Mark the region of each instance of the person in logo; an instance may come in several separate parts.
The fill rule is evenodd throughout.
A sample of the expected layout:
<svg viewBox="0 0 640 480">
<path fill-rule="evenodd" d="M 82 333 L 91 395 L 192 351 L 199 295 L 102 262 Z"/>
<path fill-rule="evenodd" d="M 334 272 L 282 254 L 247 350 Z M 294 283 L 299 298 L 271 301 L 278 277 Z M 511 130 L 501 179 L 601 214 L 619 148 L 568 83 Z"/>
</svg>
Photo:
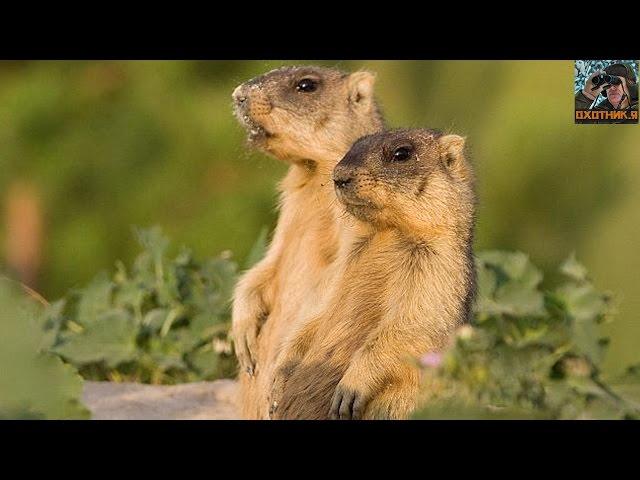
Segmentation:
<svg viewBox="0 0 640 480">
<path fill-rule="evenodd" d="M 622 63 L 615 63 L 593 73 L 586 81 L 583 89 L 575 95 L 575 110 L 586 110 L 607 111 L 618 110 L 627 112 L 627 119 L 586 119 L 576 120 L 577 123 L 638 123 L 637 114 L 634 119 L 630 111 L 638 111 L 638 89 L 636 76 L 632 67 Z M 598 83 L 596 78 L 604 74 L 618 79 L 618 81 Z M 597 97 L 596 105 L 592 106 Z"/>
</svg>

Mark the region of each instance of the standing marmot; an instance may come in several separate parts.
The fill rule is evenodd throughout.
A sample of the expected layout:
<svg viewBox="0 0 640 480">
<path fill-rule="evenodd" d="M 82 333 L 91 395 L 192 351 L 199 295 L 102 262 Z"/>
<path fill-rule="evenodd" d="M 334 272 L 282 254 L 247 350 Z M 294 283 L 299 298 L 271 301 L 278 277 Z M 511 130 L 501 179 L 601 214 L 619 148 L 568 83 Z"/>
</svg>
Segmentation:
<svg viewBox="0 0 640 480">
<path fill-rule="evenodd" d="M 241 413 L 244 418 L 266 418 L 269 412 L 268 395 L 272 383 L 274 362 L 280 341 L 294 319 L 308 316 L 309 309 L 319 303 L 331 265 L 335 259 L 339 236 L 339 216 L 342 212 L 335 197 L 331 175 L 334 167 L 358 138 L 382 129 L 383 122 L 373 95 L 374 76 L 366 72 L 346 74 L 334 69 L 311 67 L 288 67 L 275 70 L 240 85 L 233 93 L 236 115 L 249 131 L 249 143 L 292 165 L 280 186 L 281 195 L 279 220 L 266 256 L 240 279 L 234 294 L 232 335 L 241 369 L 239 399 Z"/>
<path fill-rule="evenodd" d="M 467 320 L 475 288 L 475 272 L 472 253 L 475 201 L 472 171 L 463 154 L 464 139 L 456 135 L 444 135 L 434 130 L 396 130 L 367 136 L 359 140 L 336 167 L 333 175 L 337 196 L 353 219 L 354 225 L 344 233 L 352 236 L 350 241 L 345 240 L 338 259 L 341 271 L 319 314 L 297 324 L 288 337 L 278 360 L 271 401 L 273 418 L 296 419 L 358 418 L 406 418 L 414 408 L 418 393 L 419 373 L 415 358 L 428 351 L 441 349 L 454 329 Z"/>
</svg>

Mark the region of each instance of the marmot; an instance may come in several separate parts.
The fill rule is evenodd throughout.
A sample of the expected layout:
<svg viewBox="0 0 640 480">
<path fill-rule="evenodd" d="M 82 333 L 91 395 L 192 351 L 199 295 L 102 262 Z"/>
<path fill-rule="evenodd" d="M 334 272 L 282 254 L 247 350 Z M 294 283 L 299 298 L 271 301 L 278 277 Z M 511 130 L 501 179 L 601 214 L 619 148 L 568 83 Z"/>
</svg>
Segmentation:
<svg viewBox="0 0 640 480">
<path fill-rule="evenodd" d="M 290 169 L 280 185 L 280 216 L 265 258 L 242 276 L 235 290 L 232 317 L 232 334 L 240 367 L 239 405 L 242 417 L 253 419 L 267 418 L 269 409 L 268 398 L 273 376 L 273 367 L 280 340 L 295 318 L 306 317 L 308 310 L 319 303 L 331 265 L 335 258 L 340 234 L 338 226 L 341 210 L 335 197 L 331 175 L 334 167 L 359 137 L 382 130 L 384 124 L 373 94 L 374 75 L 363 71 L 347 74 L 335 69 L 312 67 L 285 67 L 267 73 L 238 86 L 233 93 L 236 115 L 248 131 L 249 143 L 290 164 Z"/>
<path fill-rule="evenodd" d="M 472 249 L 476 202 L 472 169 L 464 155 L 464 139 L 457 135 L 446 135 L 434 130 L 415 129 L 390 131 L 367 136 L 357 141 L 336 167 L 333 174 L 337 196 L 355 224 L 344 230 L 344 242 L 339 253 L 340 271 L 320 313 L 298 323 L 288 336 L 278 359 L 270 401 L 273 419 L 325 419 L 329 418 L 400 419 L 408 417 L 418 400 L 419 370 L 415 359 L 423 353 L 442 349 L 455 329 L 468 319 L 475 290 L 475 271 Z"/>
</svg>

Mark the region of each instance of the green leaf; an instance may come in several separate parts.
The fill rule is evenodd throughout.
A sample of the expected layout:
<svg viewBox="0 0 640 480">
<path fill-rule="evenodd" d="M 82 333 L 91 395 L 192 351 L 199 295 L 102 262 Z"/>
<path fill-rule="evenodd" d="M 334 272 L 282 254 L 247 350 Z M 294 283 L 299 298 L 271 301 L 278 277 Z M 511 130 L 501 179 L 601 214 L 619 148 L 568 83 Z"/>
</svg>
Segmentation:
<svg viewBox="0 0 640 480">
<path fill-rule="evenodd" d="M 154 261 L 159 261 L 162 259 L 170 244 L 169 240 L 162 232 L 161 228 L 158 226 L 154 226 L 148 229 L 134 228 L 135 235 L 139 243 L 144 249 L 150 253 Z"/>
<path fill-rule="evenodd" d="M 188 367 L 184 361 L 182 352 L 174 348 L 169 349 L 155 350 L 150 351 L 150 356 L 155 363 L 155 368 L 163 372 L 171 369 L 178 370 L 186 370 Z"/>
<path fill-rule="evenodd" d="M 108 367 L 113 368 L 124 362 L 136 359 L 136 344 L 137 328 L 129 313 L 123 310 L 115 310 L 100 315 L 96 321 L 82 333 L 72 336 L 64 343 L 53 350 L 78 366 L 104 361 Z"/>
<path fill-rule="evenodd" d="M 167 344 L 170 344 L 175 351 L 180 352 L 181 355 L 190 352 L 203 341 L 198 337 L 193 335 L 189 329 L 185 328 L 180 328 L 170 332 L 168 336 L 165 340 Z"/>
<path fill-rule="evenodd" d="M 111 307 L 111 296 L 113 287 L 113 283 L 109 279 L 105 272 L 102 272 L 93 279 L 89 285 L 82 290 L 78 306 L 76 321 L 82 325 L 87 327 L 93 324 L 101 314 L 107 312 Z"/>
<path fill-rule="evenodd" d="M 179 305 L 170 310 L 160 329 L 159 333 L 161 337 L 165 337 L 168 334 L 174 323 L 177 320 L 183 317 L 185 310 L 185 306 Z"/>
<path fill-rule="evenodd" d="M 519 252 L 485 251 L 477 255 L 479 293 L 475 309 L 480 314 L 480 321 L 485 320 L 487 315 L 496 315 L 505 314 L 513 316 L 541 316 L 545 314 L 543 294 L 537 289 L 542 279 L 542 274 L 536 267 L 532 265 L 527 256 Z"/>
<path fill-rule="evenodd" d="M 147 289 L 145 285 L 140 282 L 132 280 L 128 280 L 116 286 L 113 301 L 114 306 L 122 308 L 129 308 L 135 312 L 141 312 L 143 304 L 148 300 L 152 293 L 152 289 Z"/>
<path fill-rule="evenodd" d="M 573 327 L 573 341 L 579 353 L 585 354 L 597 365 L 601 364 L 604 354 L 604 349 L 602 344 L 600 343 L 599 332 L 597 325 L 591 322 L 576 322 Z"/>
<path fill-rule="evenodd" d="M 486 265 L 502 273 L 507 279 L 514 280 L 518 280 L 520 284 L 527 288 L 535 288 L 539 285 L 543 278 L 542 274 L 530 261 L 528 256 L 520 252 L 509 252 L 492 250 L 478 253 L 478 259 Z"/>
<path fill-rule="evenodd" d="M 89 418 L 89 411 L 81 404 L 82 380 L 73 367 L 64 363 L 57 357 L 49 353 L 41 353 L 41 347 L 48 342 L 43 340 L 43 333 L 40 329 L 41 322 L 37 315 L 44 315 L 43 309 L 21 293 L 13 290 L 0 282 L 0 366 L 0 418 L 5 419 L 33 418 L 56 419 Z"/>
<path fill-rule="evenodd" d="M 579 285 L 572 283 L 568 283 L 556 289 L 556 297 L 563 301 L 567 312 L 573 318 L 578 321 L 594 321 L 607 312 L 608 306 L 604 296 L 596 291 L 594 287 L 589 283 Z"/>
<path fill-rule="evenodd" d="M 194 352 L 189 358 L 190 363 L 196 368 L 201 375 L 205 378 L 209 377 L 215 374 L 218 368 L 219 359 L 219 355 L 214 352 L 210 345 L 208 345 Z"/>
<path fill-rule="evenodd" d="M 202 265 L 201 274 L 206 285 L 206 289 L 202 293 L 203 297 L 201 307 L 205 310 L 210 309 L 216 313 L 221 314 L 227 311 L 229 307 L 237 277 L 237 268 L 236 264 L 223 256 L 209 260 Z"/>
<path fill-rule="evenodd" d="M 491 269 L 486 267 L 486 264 L 482 262 L 478 262 L 477 267 L 477 280 L 478 292 L 477 292 L 480 297 L 490 298 L 493 296 L 495 289 L 497 285 L 497 276 L 495 271 Z"/>
<path fill-rule="evenodd" d="M 169 314 L 169 310 L 165 308 L 155 308 L 146 313 L 143 319 L 143 325 L 145 329 L 152 333 L 158 333 L 166 320 Z"/>
<path fill-rule="evenodd" d="M 561 264 L 560 270 L 563 274 L 574 280 L 578 282 L 582 282 L 587 280 L 587 271 L 585 267 L 576 260 L 575 252 L 572 252 L 570 256 Z"/>
<path fill-rule="evenodd" d="M 525 283 L 513 281 L 502 285 L 496 292 L 495 297 L 495 301 L 497 305 L 496 312 L 507 314 L 514 316 L 541 316 L 545 314 L 544 303 L 544 297 L 542 293 L 533 289 Z"/>
<path fill-rule="evenodd" d="M 63 312 L 66 305 L 66 299 L 61 299 L 47 306 L 40 316 L 39 324 L 41 325 L 42 333 L 41 344 L 40 342 L 39 350 L 45 352 L 51 349 L 54 345 L 56 341 L 63 322 Z"/>
<path fill-rule="evenodd" d="M 194 316 L 191 320 L 189 327 L 190 334 L 194 337 L 203 340 L 207 340 L 211 338 L 215 332 L 219 331 L 219 328 L 221 324 L 221 317 L 213 314 L 201 312 Z"/>
</svg>

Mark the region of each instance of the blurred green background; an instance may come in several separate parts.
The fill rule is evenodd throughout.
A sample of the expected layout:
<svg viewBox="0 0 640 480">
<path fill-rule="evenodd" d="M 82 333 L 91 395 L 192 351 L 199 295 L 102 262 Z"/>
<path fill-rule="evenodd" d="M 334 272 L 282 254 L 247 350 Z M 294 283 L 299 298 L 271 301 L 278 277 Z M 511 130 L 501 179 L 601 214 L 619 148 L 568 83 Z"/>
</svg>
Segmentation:
<svg viewBox="0 0 640 480">
<path fill-rule="evenodd" d="M 615 293 L 619 309 L 614 322 L 603 327 L 613 340 L 605 368 L 613 374 L 629 363 L 639 361 L 640 259 L 640 125 L 573 125 L 573 61 L 32 61 L 28 62 L 0 62 L 0 186 L 2 210 L 0 270 L 12 270 L 48 299 L 55 299 L 74 286 L 85 284 L 98 270 L 112 270 L 117 258 L 130 263 L 138 249 L 131 227 L 160 225 L 176 245 L 188 245 L 200 259 L 228 249 L 242 263 L 263 226 L 273 227 L 277 219 L 275 185 L 287 169 L 284 164 L 245 147 L 244 134 L 232 114 L 231 93 L 236 84 L 283 64 L 296 63 L 336 66 L 348 71 L 365 68 L 378 74 L 377 95 L 391 127 L 427 126 L 466 135 L 477 173 L 479 198 L 476 249 L 523 250 L 546 272 L 545 281 L 554 284 L 554 268 L 574 250 L 593 276 L 596 287 Z M 29 230 L 38 232 L 25 261 L 15 250 Z M 29 263 L 22 275 L 15 264 Z"/>
</svg>

